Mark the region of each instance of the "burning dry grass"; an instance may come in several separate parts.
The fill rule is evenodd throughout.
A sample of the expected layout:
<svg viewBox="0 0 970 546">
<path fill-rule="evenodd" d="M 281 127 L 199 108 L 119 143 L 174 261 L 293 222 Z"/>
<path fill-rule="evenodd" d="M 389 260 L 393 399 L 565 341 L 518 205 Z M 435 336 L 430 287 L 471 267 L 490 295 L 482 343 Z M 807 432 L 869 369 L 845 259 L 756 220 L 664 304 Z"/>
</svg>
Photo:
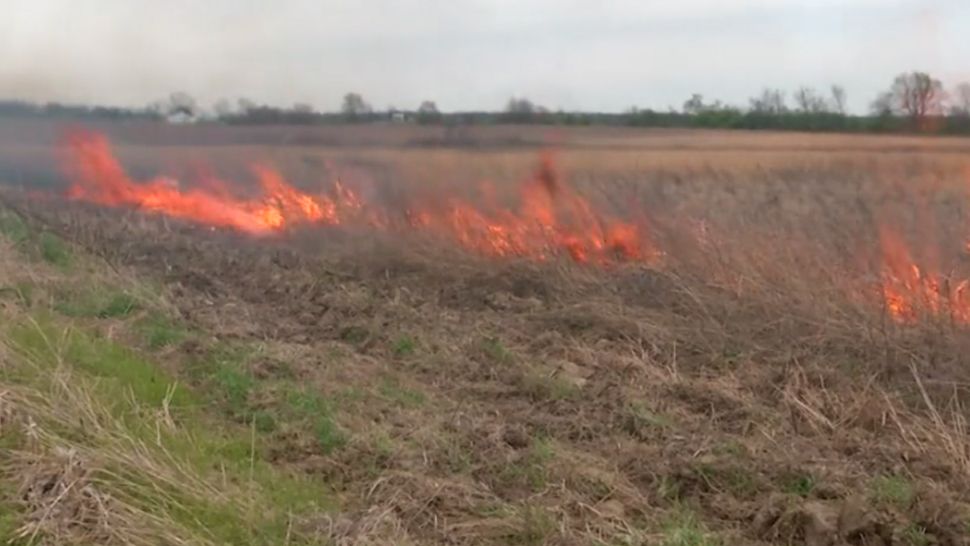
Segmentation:
<svg viewBox="0 0 970 546">
<path fill-rule="evenodd" d="M 339 506 L 292 519 L 292 533 L 342 544 L 607 544 L 965 543 L 969 469 L 964 404 L 967 378 L 965 325 L 943 310 L 953 299 L 934 307 L 920 301 L 923 288 L 906 287 L 918 310 L 911 320 L 897 320 L 885 295 L 888 271 L 878 226 L 895 226 L 922 278 L 963 278 L 965 177 L 960 161 L 935 157 L 876 157 L 805 150 L 812 159 L 756 160 L 712 168 L 643 167 L 631 151 L 582 151 L 564 156 L 571 187 L 595 204 L 621 199 L 649 211 L 651 240 L 665 253 L 661 262 L 618 261 L 606 268 L 577 266 L 567 259 L 501 258 L 468 254 L 423 233 L 370 232 L 327 226 L 261 240 L 134 213 L 75 207 L 54 211 L 25 207 L 51 230 L 163 287 L 168 293 L 167 321 L 195 334 L 158 336 L 156 358 L 193 393 L 203 393 L 215 416 L 255 439 L 257 461 L 299 472 L 331 487 Z M 119 316 L 101 302 L 86 314 L 55 303 L 50 312 L 144 348 L 149 340 L 137 334 L 141 311 Z M 236 488 L 200 470 L 191 482 L 218 487 L 212 498 L 264 507 L 273 495 L 247 496 L 246 472 Z M 898 213 L 913 195 L 921 196 L 940 225 L 929 226 L 916 214 Z M 357 150 L 372 161 L 415 161 L 411 151 Z M 575 167 L 596 156 L 621 158 L 609 166 Z M 918 243 L 931 231 L 937 252 L 928 257 Z M 935 191 L 901 183 L 910 180 L 937 180 Z M 55 263 L 32 269 L 65 280 Z M 352 176 L 342 176 L 348 188 L 367 187 Z M 21 313 L 25 304 L 1 300 Z"/>
<path fill-rule="evenodd" d="M 413 229 L 447 236 L 468 249 L 500 257 L 523 256 L 543 262 L 563 251 L 578 262 L 610 263 L 615 260 L 652 261 L 657 257 L 643 223 L 613 219 L 596 209 L 585 197 L 563 184 L 550 158 L 544 157 L 532 180 L 523 183 L 517 207 L 502 205 L 492 185 L 482 185 L 477 200 L 471 201 L 455 195 L 427 203 L 416 201 L 391 205 L 376 200 L 363 201 L 357 192 L 344 186 L 338 178 L 327 194 L 310 195 L 291 186 L 276 169 L 260 164 L 252 169 L 259 182 L 262 195 L 248 199 L 234 195 L 230 185 L 216 178 L 204 178 L 197 183 L 202 186 L 186 188 L 176 179 L 161 177 L 144 184 L 132 181 L 115 158 L 105 137 L 96 134 L 76 133 L 70 136 L 67 152 L 73 183 L 69 191 L 70 198 L 102 205 L 132 207 L 219 228 L 230 228 L 254 235 L 264 235 L 309 225 L 365 226 L 377 231 Z"/>
</svg>

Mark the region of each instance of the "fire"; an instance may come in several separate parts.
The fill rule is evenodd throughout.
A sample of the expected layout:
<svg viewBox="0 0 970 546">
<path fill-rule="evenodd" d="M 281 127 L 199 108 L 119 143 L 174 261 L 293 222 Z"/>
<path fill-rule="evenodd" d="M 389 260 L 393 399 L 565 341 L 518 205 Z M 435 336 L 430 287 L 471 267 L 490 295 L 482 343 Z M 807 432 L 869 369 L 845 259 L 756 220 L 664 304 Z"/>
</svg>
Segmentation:
<svg viewBox="0 0 970 546">
<path fill-rule="evenodd" d="M 107 139 L 97 133 L 77 132 L 68 139 L 68 166 L 73 182 L 68 194 L 71 198 L 113 207 L 133 207 L 216 227 L 229 228 L 256 235 L 277 232 L 296 225 L 339 225 L 353 222 L 382 230 L 405 228 L 442 235 L 475 252 L 495 257 L 525 257 L 541 261 L 563 254 L 580 263 L 608 264 L 617 261 L 653 262 L 660 254 L 650 240 L 645 225 L 609 217 L 601 213 L 587 200 L 560 179 L 549 155 L 544 155 L 536 174 L 521 186 L 517 207 L 497 207 L 492 199 L 484 206 L 456 196 L 445 200 L 444 207 L 415 202 L 396 212 L 368 201 L 336 179 L 327 195 L 310 195 L 295 188 L 277 171 L 264 164 L 251 168 L 262 194 L 254 198 L 245 198 L 232 194 L 231 185 L 210 177 L 190 188 L 183 188 L 171 178 L 161 177 L 141 183 L 130 178 L 114 155 Z M 483 193 L 495 194 L 489 186 Z"/>
<path fill-rule="evenodd" d="M 140 185 L 129 178 L 113 154 L 107 139 L 100 135 L 88 133 L 74 133 L 69 140 L 69 170 L 74 181 L 67 194 L 71 198 L 113 207 L 130 206 L 212 226 L 231 228 L 253 234 L 265 234 L 282 228 L 289 222 L 333 222 L 335 211 L 334 201 L 324 198 L 314 198 L 295 189 L 284 181 L 278 173 L 265 166 L 253 167 L 264 193 L 261 198 L 250 200 L 234 197 L 225 192 L 225 185 L 219 182 L 210 185 L 210 189 L 200 188 L 183 189 L 171 178 L 159 177 Z"/>
<path fill-rule="evenodd" d="M 132 207 L 211 226 L 233 229 L 253 235 L 267 235 L 301 225 L 354 225 L 387 232 L 405 229 L 444 237 L 473 252 L 494 257 L 521 257 L 544 262 L 564 255 L 577 262 L 602 266 L 622 261 L 656 263 L 662 253 L 652 244 L 645 222 L 633 222 L 602 213 L 589 200 L 563 182 L 548 154 L 543 156 L 535 173 L 519 187 L 514 205 L 499 204 L 494 187 L 483 184 L 480 199 L 472 200 L 452 194 L 434 203 L 415 198 L 393 210 L 387 205 L 366 200 L 338 179 L 333 182 L 329 192 L 311 195 L 293 187 L 277 170 L 262 164 L 251 168 L 261 194 L 244 198 L 234 192 L 234 185 L 208 175 L 187 189 L 174 179 L 163 175 L 142 183 L 130 178 L 112 151 L 108 140 L 99 134 L 79 132 L 68 138 L 68 169 L 72 179 L 68 197 L 111 207 Z M 970 279 L 955 280 L 919 265 L 901 237 L 891 229 L 880 229 L 883 269 L 880 292 L 889 316 L 900 323 L 911 323 L 925 317 L 948 317 L 956 323 L 970 325 Z M 696 234 L 699 241 L 711 244 L 706 224 Z"/>
<path fill-rule="evenodd" d="M 415 225 L 450 233 L 464 246 L 485 254 L 500 256 L 526 256 L 541 260 L 549 259 L 558 254 L 566 254 L 576 262 L 603 264 L 619 261 L 655 262 L 661 255 L 650 240 L 644 227 L 630 222 L 609 218 L 597 212 L 590 202 L 563 183 L 555 171 L 550 155 L 544 155 L 534 177 L 523 185 L 520 191 L 519 207 L 513 209 L 503 208 L 487 211 L 460 199 L 452 199 L 443 215 L 430 210 L 411 211 Z M 492 194 L 492 189 L 486 185 L 483 193 Z"/>
<path fill-rule="evenodd" d="M 891 229 L 883 227 L 880 234 L 884 265 L 882 292 L 887 312 L 895 321 L 905 323 L 914 322 L 922 316 L 948 316 L 955 322 L 962 324 L 970 324 L 970 295 L 967 290 L 970 285 L 970 280 L 964 279 L 955 282 L 934 272 L 925 270 L 917 265 L 901 237 Z"/>
</svg>

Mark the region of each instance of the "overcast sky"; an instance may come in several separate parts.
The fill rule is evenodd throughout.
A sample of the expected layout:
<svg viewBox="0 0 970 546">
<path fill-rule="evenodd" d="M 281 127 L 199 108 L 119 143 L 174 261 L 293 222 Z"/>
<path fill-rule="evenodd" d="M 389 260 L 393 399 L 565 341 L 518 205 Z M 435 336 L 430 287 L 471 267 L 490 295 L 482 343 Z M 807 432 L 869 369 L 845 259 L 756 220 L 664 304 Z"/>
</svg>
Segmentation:
<svg viewBox="0 0 970 546">
<path fill-rule="evenodd" d="M 847 88 L 850 108 L 861 112 L 896 73 L 917 68 L 931 72 L 948 84 L 970 79 L 970 0 L 263 0 L 0 0 L 0 97 L 139 106 L 181 89 L 208 105 L 220 98 L 245 98 L 278 105 L 306 102 L 320 109 L 338 109 L 343 93 L 356 90 L 375 106 L 415 107 L 423 99 L 434 99 L 442 110 L 500 109 L 511 95 L 527 97 L 549 108 L 619 111 L 632 107 L 678 108 L 692 92 L 742 105 L 765 85 L 790 90 L 807 83 L 824 89 L 836 82 Z"/>
</svg>

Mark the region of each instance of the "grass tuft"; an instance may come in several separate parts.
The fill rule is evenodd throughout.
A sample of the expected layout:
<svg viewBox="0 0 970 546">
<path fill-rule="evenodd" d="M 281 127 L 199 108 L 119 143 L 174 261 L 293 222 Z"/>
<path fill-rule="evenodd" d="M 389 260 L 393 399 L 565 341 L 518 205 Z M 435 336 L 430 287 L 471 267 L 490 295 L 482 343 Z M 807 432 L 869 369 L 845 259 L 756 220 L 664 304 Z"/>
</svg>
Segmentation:
<svg viewBox="0 0 970 546">
<path fill-rule="evenodd" d="M 904 546 L 928 546 L 932 543 L 925 527 L 914 524 L 911 524 L 903 529 L 901 533 L 901 541 Z"/>
<path fill-rule="evenodd" d="M 308 423 L 318 445 L 325 454 L 329 454 L 342 447 L 347 443 L 347 436 L 334 420 L 332 402 L 312 390 L 292 391 L 288 398 L 289 410 L 296 419 Z"/>
<path fill-rule="evenodd" d="M 525 505 L 518 510 L 521 526 L 517 533 L 512 538 L 512 544 L 533 545 L 545 544 L 550 537 L 556 530 L 556 524 L 555 519 L 549 511 L 539 506 L 531 505 Z"/>
<path fill-rule="evenodd" d="M 403 407 L 414 408 L 424 405 L 426 401 L 425 395 L 419 391 L 407 388 L 401 385 L 398 380 L 391 378 L 384 378 L 379 387 L 380 394 L 385 398 Z"/>
<path fill-rule="evenodd" d="M 875 478 L 871 484 L 871 495 L 873 502 L 883 505 L 888 505 L 903 509 L 908 508 L 912 502 L 914 495 L 912 483 L 905 477 L 897 475 L 886 475 Z"/>
<path fill-rule="evenodd" d="M 663 536 L 661 546 L 719 546 L 720 542 L 710 534 L 694 512 L 684 507 L 679 507 L 665 522 L 663 526 Z"/>
<path fill-rule="evenodd" d="M 152 313 L 138 323 L 137 327 L 149 348 L 155 350 L 160 349 L 177 344 L 188 337 L 188 332 L 182 327 L 173 321 L 158 313 Z"/>
<path fill-rule="evenodd" d="M 816 481 L 814 477 L 808 474 L 799 474 L 787 477 L 783 482 L 783 488 L 786 493 L 796 496 L 805 498 L 809 497 L 816 487 Z"/>
<path fill-rule="evenodd" d="M 138 300 L 133 296 L 125 292 L 112 291 L 102 288 L 95 288 L 86 290 L 64 293 L 57 300 L 54 305 L 54 309 L 65 316 L 76 318 L 99 318 L 103 319 L 127 317 L 139 308 Z"/>
<path fill-rule="evenodd" d="M 482 340 L 481 347 L 483 353 L 491 360 L 496 363 L 503 364 L 510 363 L 513 359 L 512 354 L 499 339 L 490 337 Z"/>
<path fill-rule="evenodd" d="M 5 209 L 0 209 L 0 235 L 4 236 L 15 245 L 20 246 L 26 242 L 30 236 L 30 232 L 28 226 L 20 216 L 13 212 Z"/>
<path fill-rule="evenodd" d="M 537 401 L 560 401 L 576 399 L 580 394 L 581 390 L 574 384 L 563 378 L 542 373 L 534 370 L 525 371 L 521 379 L 521 388 L 528 396 Z"/>
<path fill-rule="evenodd" d="M 59 268 L 65 270 L 70 268 L 72 261 L 72 256 L 67 244 L 60 238 L 55 235 L 48 232 L 42 232 L 38 240 L 41 257 L 44 261 Z"/>
<path fill-rule="evenodd" d="M 398 338 L 394 343 L 392 350 L 394 356 L 401 358 L 412 355 L 415 353 L 417 346 L 416 340 L 409 336 L 405 335 Z"/>
</svg>

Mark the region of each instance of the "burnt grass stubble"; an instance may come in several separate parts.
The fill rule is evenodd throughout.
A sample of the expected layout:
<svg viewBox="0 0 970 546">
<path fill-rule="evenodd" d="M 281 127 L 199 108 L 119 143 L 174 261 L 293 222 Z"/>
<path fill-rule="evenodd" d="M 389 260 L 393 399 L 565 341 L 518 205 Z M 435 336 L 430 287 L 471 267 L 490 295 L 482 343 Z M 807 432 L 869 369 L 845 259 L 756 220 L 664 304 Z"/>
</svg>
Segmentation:
<svg viewBox="0 0 970 546">
<path fill-rule="evenodd" d="M 113 264 L 159 283 L 185 322 L 218 340 L 262 343 L 285 348 L 300 356 L 289 363 L 300 381 L 333 396 L 345 384 L 378 384 L 387 377 L 425 393 L 420 403 L 392 407 L 364 404 L 336 414 L 351 441 L 326 454 L 299 438 L 278 437 L 270 450 L 274 462 L 328 478 L 340 495 L 342 512 L 335 531 L 349 544 L 375 514 L 391 517 L 415 543 L 591 543 L 648 529 L 659 543 L 668 514 L 691 510 L 713 535 L 731 544 L 915 544 L 914 533 L 927 544 L 967 544 L 968 442 L 959 403 L 966 374 L 961 332 L 946 323 L 901 327 L 886 320 L 880 309 L 795 290 L 732 290 L 690 261 L 705 253 L 684 251 L 681 263 L 670 257 L 660 266 L 623 265 L 604 271 L 561 263 L 482 260 L 418 237 L 384 238 L 321 227 L 263 241 L 158 218 L 75 205 L 41 210 L 21 201 L 17 208 Z M 905 481 L 913 496 L 895 504 L 879 497 L 873 484 L 887 477 Z M 508 523 L 502 506 L 527 506 L 535 521 L 523 531 Z M 379 427 L 394 448 L 379 449 L 364 439 Z M 197 346 L 186 342 L 172 358 L 188 360 Z M 273 366 L 264 362 L 255 373 L 273 374 Z"/>
</svg>

